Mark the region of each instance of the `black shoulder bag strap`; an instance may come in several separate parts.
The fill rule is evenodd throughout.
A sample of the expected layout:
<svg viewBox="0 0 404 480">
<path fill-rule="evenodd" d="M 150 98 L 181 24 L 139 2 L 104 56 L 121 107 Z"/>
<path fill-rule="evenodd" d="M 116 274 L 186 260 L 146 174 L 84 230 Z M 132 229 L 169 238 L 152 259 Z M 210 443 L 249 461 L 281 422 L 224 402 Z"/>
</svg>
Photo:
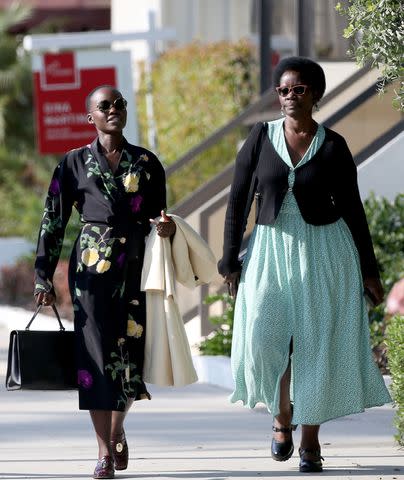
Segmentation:
<svg viewBox="0 0 404 480">
<path fill-rule="evenodd" d="M 263 122 L 260 134 L 259 133 L 258 141 L 255 158 L 255 164 L 254 171 L 252 177 L 249 191 L 245 208 L 243 221 L 242 228 L 243 236 L 247 225 L 248 218 L 254 198 L 258 182 L 257 173 L 262 146 L 265 136 L 267 132 L 267 122 Z"/>
</svg>

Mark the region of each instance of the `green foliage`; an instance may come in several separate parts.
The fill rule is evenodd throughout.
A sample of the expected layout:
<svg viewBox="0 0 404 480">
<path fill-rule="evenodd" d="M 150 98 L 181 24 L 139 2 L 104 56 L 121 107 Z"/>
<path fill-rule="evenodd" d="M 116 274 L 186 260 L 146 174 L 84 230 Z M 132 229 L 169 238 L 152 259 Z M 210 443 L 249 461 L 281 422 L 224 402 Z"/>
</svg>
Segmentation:
<svg viewBox="0 0 404 480">
<path fill-rule="evenodd" d="M 398 442 L 401 446 L 404 446 L 404 316 L 394 316 L 391 320 L 387 328 L 386 342 L 388 349 L 389 366 L 392 378 L 392 392 L 395 404 L 397 408 L 395 419 L 395 424 L 397 428 L 397 434 L 395 437 Z"/>
<path fill-rule="evenodd" d="M 220 301 L 224 303 L 223 313 L 218 316 L 210 317 L 210 322 L 217 327 L 213 331 L 199 344 L 199 349 L 202 355 L 221 355 L 230 356 L 231 352 L 232 335 L 233 331 L 234 308 L 235 300 L 227 294 L 222 294 L 220 295 L 213 295 L 206 298 L 204 303 L 211 304 Z"/>
<path fill-rule="evenodd" d="M 402 254 L 404 250 L 404 194 L 402 193 L 397 195 L 392 203 L 384 197 L 376 197 L 373 193 L 365 200 L 364 206 L 368 221 L 376 256 L 377 257 L 383 283 L 386 290 L 390 290 L 395 282 L 400 278 L 404 276 L 404 259 Z"/>
<path fill-rule="evenodd" d="M 344 31 L 344 38 L 355 38 L 349 54 L 356 58 L 357 62 L 362 65 L 369 63 L 374 67 L 381 68 L 382 77 L 379 90 L 384 91 L 386 83 L 396 80 L 400 80 L 399 87 L 392 104 L 399 110 L 404 110 L 404 66 L 403 62 L 404 50 L 404 14 L 402 0 L 349 0 L 347 7 L 343 7 L 339 2 L 335 8 L 343 15 L 347 17 L 349 22 L 348 26 Z"/>
<path fill-rule="evenodd" d="M 254 48 L 244 40 L 235 44 L 224 42 L 206 45 L 195 43 L 166 52 L 153 65 L 151 79 L 143 71 L 138 97 L 139 102 L 138 106 L 140 129 L 143 134 L 142 143 L 147 144 L 146 134 L 148 127 L 147 120 L 146 97 L 148 88 L 152 87 L 154 112 L 157 130 L 159 157 L 168 165 L 174 163 L 179 157 L 227 122 L 249 104 L 257 89 L 257 65 Z M 201 155 L 188 167 L 177 174 L 169 182 L 170 204 L 176 203 L 187 194 L 221 171 L 225 165 L 234 160 L 238 142 L 246 132 L 239 131 L 229 135 L 223 142 Z"/>
<path fill-rule="evenodd" d="M 34 225 L 38 226 L 41 214 L 42 201 L 40 199 L 40 195 L 44 187 L 38 176 L 31 160 L 24 155 L 17 155 L 4 147 L 0 148 L 0 203 L 2 207 L 0 210 L 0 236 L 30 236 Z"/>
<path fill-rule="evenodd" d="M 42 196 L 47 186 L 49 171 L 54 169 L 50 157 L 41 158 L 34 151 L 34 137 L 32 95 L 32 77 L 30 65 L 30 58 L 22 52 L 21 39 L 7 33 L 13 25 L 27 18 L 31 14 L 31 9 L 18 3 L 13 3 L 9 8 L 0 12 L 0 145 L 0 203 L 2 207 L 0 211 L 0 236 L 21 236 L 32 238 L 37 229 L 41 216 L 43 203 Z"/>
<path fill-rule="evenodd" d="M 386 293 L 389 292 L 396 281 L 404 276 L 404 257 L 402 253 L 404 250 L 404 194 L 399 194 L 395 199 L 393 203 L 384 198 L 378 198 L 372 194 L 365 200 L 364 204 L 374 248 L 380 271 L 382 283 Z M 384 339 L 385 322 L 384 318 L 385 303 L 369 311 L 372 346 L 376 347 L 382 343 Z"/>
<path fill-rule="evenodd" d="M 32 142 L 33 138 L 32 117 L 32 86 L 30 61 L 29 56 L 25 54 L 21 46 L 21 39 L 7 33 L 9 28 L 29 17 L 32 9 L 19 3 L 13 2 L 9 8 L 0 12 L 0 56 L 1 60 L 0 71 L 0 141 L 18 150 L 20 149 L 21 142 L 15 140 L 23 138 Z"/>
</svg>

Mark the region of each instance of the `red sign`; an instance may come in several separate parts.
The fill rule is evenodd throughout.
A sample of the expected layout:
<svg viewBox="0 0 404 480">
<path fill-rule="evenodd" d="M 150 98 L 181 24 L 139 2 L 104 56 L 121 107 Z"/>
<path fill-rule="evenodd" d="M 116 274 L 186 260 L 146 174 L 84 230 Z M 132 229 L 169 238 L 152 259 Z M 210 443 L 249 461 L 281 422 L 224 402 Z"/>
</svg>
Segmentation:
<svg viewBox="0 0 404 480">
<path fill-rule="evenodd" d="M 89 143 L 96 137 L 95 127 L 87 123 L 87 115 L 85 107 L 85 99 L 89 92 L 99 85 L 106 84 L 116 86 L 116 72 L 114 67 L 100 67 L 78 68 L 75 61 L 75 54 L 71 52 L 57 54 L 45 54 L 43 60 L 44 69 L 34 72 L 34 84 L 36 107 L 36 124 L 39 153 L 62 153 Z"/>
<path fill-rule="evenodd" d="M 43 75 L 41 78 L 41 83 L 44 88 L 52 86 L 70 85 L 75 86 L 78 82 L 78 71 L 75 67 L 75 61 L 73 52 L 68 52 L 60 54 L 45 53 L 43 57 L 44 61 L 44 68 Z"/>
</svg>

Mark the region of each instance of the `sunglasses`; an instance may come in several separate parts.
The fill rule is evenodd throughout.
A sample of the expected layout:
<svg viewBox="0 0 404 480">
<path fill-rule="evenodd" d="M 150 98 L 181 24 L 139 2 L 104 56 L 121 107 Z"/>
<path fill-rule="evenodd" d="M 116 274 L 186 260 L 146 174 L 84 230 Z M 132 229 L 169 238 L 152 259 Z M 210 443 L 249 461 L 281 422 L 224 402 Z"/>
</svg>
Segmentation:
<svg viewBox="0 0 404 480">
<path fill-rule="evenodd" d="M 308 87 L 307 85 L 295 85 L 291 87 L 276 87 L 276 90 L 279 96 L 284 97 L 285 97 L 292 91 L 294 94 L 299 96 L 304 95 Z"/>
<path fill-rule="evenodd" d="M 116 110 L 122 111 L 126 110 L 127 102 L 123 97 L 118 98 L 112 102 L 108 100 L 103 100 L 97 104 L 96 109 L 104 113 L 108 112 L 113 106 Z"/>
</svg>

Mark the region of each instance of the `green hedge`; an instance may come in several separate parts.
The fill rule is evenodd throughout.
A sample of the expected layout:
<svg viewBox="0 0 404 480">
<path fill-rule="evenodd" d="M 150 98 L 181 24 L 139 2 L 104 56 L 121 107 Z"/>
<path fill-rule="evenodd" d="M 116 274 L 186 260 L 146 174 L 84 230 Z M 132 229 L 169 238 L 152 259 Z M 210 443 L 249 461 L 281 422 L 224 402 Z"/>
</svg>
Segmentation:
<svg viewBox="0 0 404 480">
<path fill-rule="evenodd" d="M 230 356 L 233 330 L 234 310 L 234 306 L 235 302 L 230 295 L 226 294 L 208 296 L 205 303 L 210 305 L 219 301 L 223 303 L 223 312 L 220 316 L 210 317 L 210 321 L 215 327 L 214 331 L 210 334 L 200 343 L 199 348 L 202 355 L 221 355 Z"/>
<path fill-rule="evenodd" d="M 34 230 L 38 228 L 42 212 L 43 202 L 42 198 L 46 183 L 45 177 L 47 172 L 35 163 L 35 156 L 19 152 L 18 153 L 3 146 L 0 149 L 0 162 L 1 166 L 0 175 L 0 236 L 23 236 L 31 238 Z"/>
<path fill-rule="evenodd" d="M 255 48 L 245 40 L 237 43 L 223 42 L 205 45 L 194 43 L 181 48 L 171 50 L 161 56 L 153 65 L 151 83 L 153 91 L 153 103 L 157 132 L 158 154 L 161 160 L 167 165 L 174 163 L 178 158 L 203 140 L 250 104 L 257 91 L 257 65 Z M 169 179 L 169 205 L 176 203 L 216 174 L 223 170 L 223 167 L 234 160 L 237 149 L 237 144 L 246 134 L 243 128 L 227 136 L 222 142 L 198 157 L 192 164 Z M 141 143 L 147 146 L 147 122 L 146 95 L 149 84 L 143 71 L 137 96 L 138 102 L 139 123 L 141 134 Z"/>
<path fill-rule="evenodd" d="M 392 378 L 392 393 L 394 400 L 396 409 L 395 422 L 397 429 L 396 439 L 401 446 L 404 446 L 404 316 L 394 316 L 391 320 L 387 328 L 386 335 L 386 342 L 388 349 L 389 366 Z"/>
<path fill-rule="evenodd" d="M 404 257 L 402 253 L 404 250 L 404 194 L 399 194 L 392 203 L 385 198 L 379 198 L 372 194 L 365 200 L 364 205 L 368 220 L 369 227 L 380 272 L 382 282 L 386 295 L 391 289 L 395 282 L 404 276 Z M 379 366 L 385 371 L 387 368 L 387 361 L 384 342 L 386 325 L 385 312 L 385 301 L 379 306 L 370 310 L 369 314 L 371 338 L 372 346 L 376 355 Z"/>
</svg>

